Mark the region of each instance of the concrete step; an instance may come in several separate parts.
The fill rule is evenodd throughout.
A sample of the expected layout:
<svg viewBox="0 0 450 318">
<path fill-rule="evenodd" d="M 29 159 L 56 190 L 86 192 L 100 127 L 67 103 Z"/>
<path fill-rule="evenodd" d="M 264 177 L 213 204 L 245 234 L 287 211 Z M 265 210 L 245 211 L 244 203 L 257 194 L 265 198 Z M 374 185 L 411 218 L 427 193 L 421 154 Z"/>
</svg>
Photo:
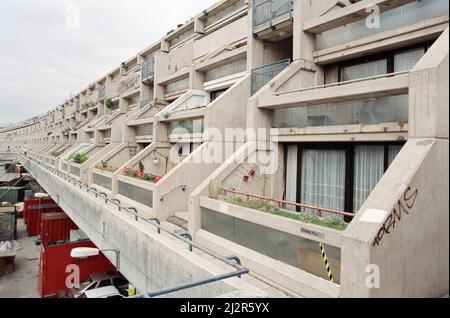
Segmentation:
<svg viewBox="0 0 450 318">
<path fill-rule="evenodd" d="M 175 215 L 177 217 L 184 220 L 184 221 L 188 222 L 189 218 L 189 213 L 187 212 L 176 212 Z"/>
<path fill-rule="evenodd" d="M 188 229 L 188 222 L 185 220 L 176 216 L 166 219 L 168 220 L 166 221 L 177 226 L 187 231 Z"/>
</svg>

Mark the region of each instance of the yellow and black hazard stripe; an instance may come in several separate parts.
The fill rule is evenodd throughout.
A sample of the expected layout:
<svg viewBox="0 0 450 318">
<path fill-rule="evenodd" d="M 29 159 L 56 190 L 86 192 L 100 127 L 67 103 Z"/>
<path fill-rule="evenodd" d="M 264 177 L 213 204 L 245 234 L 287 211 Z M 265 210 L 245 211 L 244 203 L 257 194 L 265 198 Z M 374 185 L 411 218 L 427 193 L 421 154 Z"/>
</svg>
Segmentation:
<svg viewBox="0 0 450 318">
<path fill-rule="evenodd" d="M 323 260 L 325 265 L 325 269 L 326 269 L 329 280 L 329 281 L 333 283 L 334 281 L 333 277 L 329 263 L 325 250 L 325 249 L 322 243 L 319 243 L 320 248 Z"/>
</svg>

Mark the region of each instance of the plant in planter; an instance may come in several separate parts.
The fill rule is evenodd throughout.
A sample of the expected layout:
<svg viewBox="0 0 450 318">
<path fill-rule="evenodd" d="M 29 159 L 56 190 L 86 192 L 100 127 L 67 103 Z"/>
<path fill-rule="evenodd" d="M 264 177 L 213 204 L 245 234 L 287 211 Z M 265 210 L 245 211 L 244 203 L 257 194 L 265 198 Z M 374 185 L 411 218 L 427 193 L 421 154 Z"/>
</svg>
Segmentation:
<svg viewBox="0 0 450 318">
<path fill-rule="evenodd" d="M 114 104 L 111 98 L 107 98 L 105 101 L 105 107 L 109 109 L 113 109 L 111 108 L 115 105 Z"/>
<path fill-rule="evenodd" d="M 57 157 L 61 155 L 61 152 L 55 151 L 53 151 L 50 155 L 53 157 Z"/>
<path fill-rule="evenodd" d="M 145 174 L 144 173 L 143 180 L 148 181 L 154 182 L 156 178 L 156 176 Z"/>
<path fill-rule="evenodd" d="M 163 115 L 164 118 L 167 119 L 169 118 L 171 114 L 169 112 L 165 112 Z"/>
<path fill-rule="evenodd" d="M 88 160 L 88 156 L 85 154 L 78 153 L 74 155 L 73 161 L 78 164 L 82 164 Z"/>
<path fill-rule="evenodd" d="M 146 181 L 157 183 L 162 177 L 157 176 L 150 174 L 144 172 L 144 170 L 139 170 L 126 167 L 128 168 L 123 169 L 122 173 L 127 176 L 130 177 Z"/>
</svg>

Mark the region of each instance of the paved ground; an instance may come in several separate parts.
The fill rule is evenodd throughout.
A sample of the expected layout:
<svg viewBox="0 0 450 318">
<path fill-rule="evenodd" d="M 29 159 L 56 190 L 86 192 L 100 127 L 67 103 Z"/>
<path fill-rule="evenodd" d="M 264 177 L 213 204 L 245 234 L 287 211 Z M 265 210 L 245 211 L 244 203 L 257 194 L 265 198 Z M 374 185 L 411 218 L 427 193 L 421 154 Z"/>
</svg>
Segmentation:
<svg viewBox="0 0 450 318">
<path fill-rule="evenodd" d="M 0 277 L 0 298 L 38 298 L 39 296 L 37 289 L 38 273 L 38 267 L 39 247 L 35 246 L 34 241 L 35 237 L 27 237 L 25 225 L 23 219 L 19 219 L 17 225 L 19 250 L 15 260 L 16 272 L 6 275 Z"/>
</svg>

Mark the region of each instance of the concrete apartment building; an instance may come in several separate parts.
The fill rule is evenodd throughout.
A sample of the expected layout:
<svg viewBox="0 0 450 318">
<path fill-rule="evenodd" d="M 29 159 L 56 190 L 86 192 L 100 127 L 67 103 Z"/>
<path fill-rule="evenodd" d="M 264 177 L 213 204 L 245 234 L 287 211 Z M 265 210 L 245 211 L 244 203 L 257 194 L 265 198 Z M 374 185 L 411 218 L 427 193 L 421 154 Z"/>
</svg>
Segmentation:
<svg viewBox="0 0 450 318">
<path fill-rule="evenodd" d="M 123 273 L 142 292 L 150 288 L 146 276 L 162 274 L 149 269 L 145 275 L 138 270 L 151 268 L 143 254 L 143 249 L 158 259 L 163 251 L 155 247 L 148 230 L 109 212 L 92 197 L 50 172 L 50 166 L 151 218 L 157 218 L 164 226 L 178 232 L 187 231 L 196 243 L 223 255 L 236 255 L 255 277 L 276 286 L 294 296 L 313 297 L 439 297 L 448 294 L 448 206 L 448 0 L 322 0 L 223 0 L 204 11 L 45 114 L 0 131 L 3 150 L 8 146 L 48 192 L 57 195 L 61 206 L 98 246 L 117 246 L 125 259 L 121 263 Z M 193 264 L 186 266 L 179 260 L 173 261 L 185 270 L 200 267 L 208 273 L 216 272 L 202 261 L 183 255 L 184 251 L 175 253 Z M 327 273 L 322 255 L 322 248 L 327 255 L 330 269 Z M 209 290 L 185 295 L 218 295 Z M 79 163 L 73 162 L 76 154 L 86 157 Z M 155 261 L 162 267 L 174 266 L 161 261 Z M 175 273 L 165 284 L 175 283 Z M 135 170 L 146 174 L 133 176 Z M 237 283 L 235 289 L 246 289 Z M 37 162 L 43 166 L 32 169 Z"/>
</svg>

